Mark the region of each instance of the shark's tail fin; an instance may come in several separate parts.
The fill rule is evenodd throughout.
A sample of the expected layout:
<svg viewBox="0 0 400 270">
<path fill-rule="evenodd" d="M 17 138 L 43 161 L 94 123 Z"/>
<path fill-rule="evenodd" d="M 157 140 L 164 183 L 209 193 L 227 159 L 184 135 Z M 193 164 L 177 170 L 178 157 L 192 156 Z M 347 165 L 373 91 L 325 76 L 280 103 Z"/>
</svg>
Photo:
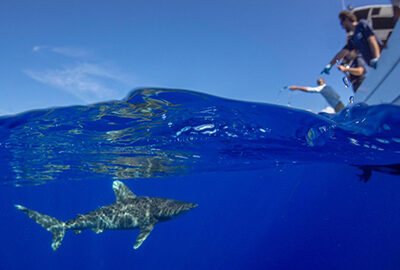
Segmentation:
<svg viewBox="0 0 400 270">
<path fill-rule="evenodd" d="M 37 212 L 20 205 L 14 205 L 17 209 L 22 211 L 26 214 L 32 219 L 40 225 L 49 231 L 53 234 L 53 239 L 51 247 L 55 251 L 59 248 L 61 244 L 65 234 L 66 228 L 65 223 L 57 219 Z"/>
</svg>

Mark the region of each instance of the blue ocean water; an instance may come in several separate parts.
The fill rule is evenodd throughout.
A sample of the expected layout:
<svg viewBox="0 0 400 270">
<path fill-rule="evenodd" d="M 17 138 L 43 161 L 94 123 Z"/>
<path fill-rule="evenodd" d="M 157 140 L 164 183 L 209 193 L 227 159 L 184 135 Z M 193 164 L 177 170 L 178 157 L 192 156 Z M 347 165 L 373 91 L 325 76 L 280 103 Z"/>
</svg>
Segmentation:
<svg viewBox="0 0 400 270">
<path fill-rule="evenodd" d="M 122 268 L 159 269 L 400 269 L 399 245 L 400 201 L 400 107 L 388 105 L 370 106 L 356 104 L 335 115 L 317 114 L 275 105 L 228 100 L 192 91 L 168 89 L 138 89 L 122 100 L 89 105 L 39 110 L 0 118 L 0 216 L 1 220 L 0 269 L 115 269 Z M 138 231 L 106 231 L 100 234 L 85 230 L 80 236 L 68 231 L 59 250 L 55 252 L 50 248 L 52 235 L 13 207 L 19 204 L 65 221 L 115 201 L 111 183 L 117 179 L 123 182 L 137 195 L 175 199 L 197 203 L 198 207 L 173 220 L 158 224 L 140 248 L 132 250 Z"/>
</svg>

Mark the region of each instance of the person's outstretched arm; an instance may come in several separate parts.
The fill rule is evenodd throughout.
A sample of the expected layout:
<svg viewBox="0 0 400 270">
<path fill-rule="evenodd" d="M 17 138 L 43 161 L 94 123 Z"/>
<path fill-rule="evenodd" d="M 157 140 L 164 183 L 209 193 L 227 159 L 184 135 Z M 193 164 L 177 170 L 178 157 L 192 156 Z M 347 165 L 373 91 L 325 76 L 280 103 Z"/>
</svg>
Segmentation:
<svg viewBox="0 0 400 270">
<path fill-rule="evenodd" d="M 342 50 L 338 52 L 335 56 L 330 62 L 329 64 L 333 66 L 335 63 L 336 65 L 337 60 L 342 60 L 349 52 L 349 50 L 347 49 L 342 49 Z"/>
<path fill-rule="evenodd" d="M 290 86 L 289 89 L 292 90 L 299 90 L 301 91 L 308 92 L 308 87 L 296 86 Z"/>
<path fill-rule="evenodd" d="M 369 47 L 373 57 L 370 61 L 369 65 L 374 68 L 376 69 L 378 60 L 380 56 L 380 48 L 375 36 L 373 35 L 372 35 L 367 39 Z"/>
<path fill-rule="evenodd" d="M 380 48 L 375 36 L 373 35 L 368 38 L 368 42 L 373 58 L 379 58 L 380 56 Z"/>
<path fill-rule="evenodd" d="M 331 67 L 336 64 L 337 60 L 340 60 L 344 58 L 349 52 L 349 50 L 345 48 L 342 49 L 342 50 L 338 52 L 335 56 L 330 62 L 329 64 L 325 66 L 321 73 L 322 74 L 324 73 L 329 75 Z"/>
</svg>

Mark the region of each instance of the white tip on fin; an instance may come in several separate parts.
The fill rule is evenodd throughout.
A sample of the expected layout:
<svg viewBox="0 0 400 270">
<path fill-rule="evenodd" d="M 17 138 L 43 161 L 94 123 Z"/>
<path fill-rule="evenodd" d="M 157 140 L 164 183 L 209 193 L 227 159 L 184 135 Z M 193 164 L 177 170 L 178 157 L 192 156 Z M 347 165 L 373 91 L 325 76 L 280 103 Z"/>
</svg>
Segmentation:
<svg viewBox="0 0 400 270">
<path fill-rule="evenodd" d="M 17 204 L 13 205 L 19 210 L 23 210 L 27 208 L 25 207 Z"/>
<path fill-rule="evenodd" d="M 129 198 L 135 198 L 136 196 L 125 184 L 120 181 L 114 181 L 113 184 L 113 190 L 116 196 L 116 200 L 117 202 L 121 202 Z"/>
<path fill-rule="evenodd" d="M 137 238 L 133 248 L 136 249 L 138 249 L 146 239 L 149 235 L 153 229 L 154 228 L 154 224 L 150 224 L 145 227 L 141 228 L 141 230 Z"/>
</svg>

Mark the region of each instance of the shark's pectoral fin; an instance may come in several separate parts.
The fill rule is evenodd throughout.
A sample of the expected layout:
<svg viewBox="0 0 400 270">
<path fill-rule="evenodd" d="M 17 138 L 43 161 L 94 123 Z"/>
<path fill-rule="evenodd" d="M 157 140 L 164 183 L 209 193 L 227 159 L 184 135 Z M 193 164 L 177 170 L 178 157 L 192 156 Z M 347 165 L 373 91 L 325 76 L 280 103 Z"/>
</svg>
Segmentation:
<svg viewBox="0 0 400 270">
<path fill-rule="evenodd" d="M 97 234 L 102 233 L 104 230 L 105 229 L 97 228 L 92 228 L 93 231 Z"/>
<path fill-rule="evenodd" d="M 153 229 L 155 224 L 150 224 L 144 227 L 141 227 L 140 233 L 139 234 L 134 245 L 134 249 L 136 249 L 140 247 L 141 245 L 149 235 Z"/>
</svg>

